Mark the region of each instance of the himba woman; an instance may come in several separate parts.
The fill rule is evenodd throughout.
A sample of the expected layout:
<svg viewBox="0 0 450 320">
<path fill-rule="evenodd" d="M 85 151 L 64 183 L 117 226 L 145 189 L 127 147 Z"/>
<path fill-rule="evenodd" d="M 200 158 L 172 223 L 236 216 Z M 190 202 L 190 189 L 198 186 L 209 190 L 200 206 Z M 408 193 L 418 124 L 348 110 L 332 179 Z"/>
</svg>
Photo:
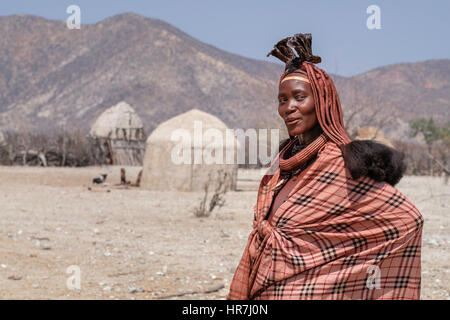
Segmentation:
<svg viewBox="0 0 450 320">
<path fill-rule="evenodd" d="M 352 141 L 343 126 L 343 115 L 338 95 L 332 80 L 326 72 L 314 65 L 322 59 L 311 52 L 311 34 L 296 34 L 277 43 L 269 55 L 275 56 L 287 64 L 279 82 L 278 107 L 279 115 L 284 119 L 290 138 L 281 144 L 279 153 L 275 158 L 260 184 L 254 212 L 253 229 L 231 284 L 227 299 L 419 299 L 421 280 L 421 245 L 423 218 L 414 205 L 393 186 L 401 179 L 405 170 L 402 153 L 381 144 L 366 140 Z"/>
</svg>

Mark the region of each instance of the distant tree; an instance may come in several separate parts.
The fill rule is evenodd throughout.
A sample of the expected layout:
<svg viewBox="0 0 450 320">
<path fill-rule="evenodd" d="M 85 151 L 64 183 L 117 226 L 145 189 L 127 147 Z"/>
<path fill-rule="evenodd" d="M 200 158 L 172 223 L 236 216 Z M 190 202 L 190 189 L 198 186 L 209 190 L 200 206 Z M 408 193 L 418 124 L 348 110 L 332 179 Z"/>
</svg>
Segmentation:
<svg viewBox="0 0 450 320">
<path fill-rule="evenodd" d="M 440 131 L 439 127 L 435 124 L 434 120 L 431 116 L 429 119 L 421 118 L 414 120 L 410 121 L 411 137 L 416 137 L 420 132 L 423 135 L 427 146 L 432 146 L 432 144 L 440 138 Z"/>
<path fill-rule="evenodd" d="M 363 94 L 363 85 L 355 83 L 347 90 L 349 95 L 346 99 L 344 108 L 344 116 L 343 118 L 346 129 L 352 139 L 356 138 L 358 128 L 373 127 L 377 129 L 373 136 L 376 136 L 379 130 L 383 130 L 386 126 L 393 125 L 398 117 L 400 116 L 399 111 L 386 101 L 381 94 L 374 93 L 370 96 Z"/>
<path fill-rule="evenodd" d="M 442 147 L 438 148 L 441 161 L 442 161 L 442 166 L 441 164 L 442 169 L 445 173 L 445 182 L 447 185 L 450 174 L 450 171 L 448 166 L 448 162 L 450 155 L 450 121 L 443 125 L 440 129 L 440 142 L 442 143 Z"/>
<path fill-rule="evenodd" d="M 450 121 L 449 121 L 441 128 L 440 133 L 440 138 L 444 144 L 448 147 L 450 147 Z"/>
<path fill-rule="evenodd" d="M 409 122 L 410 128 L 410 136 L 414 138 L 419 134 L 422 134 L 428 149 L 429 160 L 428 163 L 430 175 L 433 175 L 433 169 L 432 162 L 433 158 L 432 154 L 433 146 L 435 143 L 443 138 L 442 132 L 441 128 L 437 126 L 432 117 L 427 119 L 425 118 L 421 118 L 413 120 Z"/>
</svg>

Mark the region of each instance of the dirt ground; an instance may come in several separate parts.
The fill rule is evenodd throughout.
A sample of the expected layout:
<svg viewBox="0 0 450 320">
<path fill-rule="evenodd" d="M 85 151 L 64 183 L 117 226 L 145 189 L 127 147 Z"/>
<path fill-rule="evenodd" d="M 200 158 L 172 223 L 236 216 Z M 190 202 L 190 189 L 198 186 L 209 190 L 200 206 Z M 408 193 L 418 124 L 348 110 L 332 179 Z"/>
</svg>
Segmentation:
<svg viewBox="0 0 450 320">
<path fill-rule="evenodd" d="M 120 167 L 57 168 L 11 167 L 0 167 L 0 299 L 225 299 L 232 276 L 243 251 L 250 230 L 260 170 L 239 170 L 238 191 L 227 193 L 225 206 L 216 210 L 208 218 L 195 218 L 192 211 L 202 197 L 202 193 L 160 192 L 148 191 L 133 187 L 126 188 L 114 186 L 119 180 Z M 418 207 L 425 219 L 422 253 L 422 299 L 450 299 L 449 266 L 449 243 L 450 185 L 445 186 L 441 178 L 419 177 L 405 177 L 397 187 Z M 69 266 L 79 266 L 81 290 L 68 290 L 67 281 L 73 274 L 66 273 Z M 92 186 L 92 178 L 108 172 L 107 185 Z M 127 178 L 134 181 L 140 168 L 127 166 Z"/>
</svg>

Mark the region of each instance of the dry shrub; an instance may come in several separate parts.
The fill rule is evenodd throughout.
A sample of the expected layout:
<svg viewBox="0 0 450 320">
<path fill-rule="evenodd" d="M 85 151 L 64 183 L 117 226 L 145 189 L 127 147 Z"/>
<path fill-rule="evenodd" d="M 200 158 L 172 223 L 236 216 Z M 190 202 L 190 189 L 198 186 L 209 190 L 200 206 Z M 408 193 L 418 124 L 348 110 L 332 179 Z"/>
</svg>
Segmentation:
<svg viewBox="0 0 450 320">
<path fill-rule="evenodd" d="M 68 130 L 60 128 L 46 133 L 23 131 L 8 131 L 4 132 L 5 144 L 0 147 L 0 164 L 5 165 L 25 165 L 48 166 L 70 166 L 75 167 L 93 165 L 97 164 L 105 159 L 95 159 L 93 155 L 93 147 L 87 136 L 79 130 L 75 129 Z"/>
<path fill-rule="evenodd" d="M 225 203 L 224 195 L 228 189 L 227 180 L 227 173 L 219 170 L 218 174 L 218 178 L 215 182 L 211 176 L 210 172 L 208 176 L 208 181 L 204 185 L 204 195 L 199 204 L 193 211 L 195 217 L 206 217 L 210 216 L 215 207 L 219 207 L 218 208 L 222 207 Z M 208 195 L 210 186 L 215 186 L 214 192 L 212 197 L 208 198 Z M 209 198 L 209 203 L 208 207 L 206 206 Z"/>
</svg>

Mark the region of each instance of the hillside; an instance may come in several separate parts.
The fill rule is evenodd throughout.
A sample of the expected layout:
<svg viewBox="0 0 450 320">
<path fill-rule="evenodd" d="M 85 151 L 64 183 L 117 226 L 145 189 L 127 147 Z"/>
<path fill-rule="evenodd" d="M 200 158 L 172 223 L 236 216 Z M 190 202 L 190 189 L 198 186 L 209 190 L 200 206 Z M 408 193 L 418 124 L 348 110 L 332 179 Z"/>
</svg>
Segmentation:
<svg viewBox="0 0 450 320">
<path fill-rule="evenodd" d="M 163 21 L 144 17 L 131 13 L 125 13 L 108 18 L 96 24 L 82 26 L 81 30 L 69 30 L 65 23 L 28 15 L 0 16 L 0 121 L 3 129 L 21 129 L 26 128 L 43 131 L 63 125 L 74 127 L 87 131 L 98 116 L 107 108 L 123 100 L 132 105 L 143 120 L 147 134 L 160 123 L 189 109 L 196 108 L 220 117 L 228 126 L 236 128 L 279 126 L 276 97 L 277 81 L 282 69 L 280 64 L 252 59 L 229 53 L 202 42 Z M 405 63 L 382 67 L 353 77 L 334 76 L 345 112 L 352 109 L 357 104 L 363 105 L 363 113 L 380 108 L 379 117 L 383 117 L 395 110 L 395 115 L 405 121 L 418 117 L 432 115 L 440 119 L 449 118 L 450 96 L 450 60 L 433 60 L 417 63 Z M 265 59 L 265 51 L 260 56 Z"/>
</svg>

